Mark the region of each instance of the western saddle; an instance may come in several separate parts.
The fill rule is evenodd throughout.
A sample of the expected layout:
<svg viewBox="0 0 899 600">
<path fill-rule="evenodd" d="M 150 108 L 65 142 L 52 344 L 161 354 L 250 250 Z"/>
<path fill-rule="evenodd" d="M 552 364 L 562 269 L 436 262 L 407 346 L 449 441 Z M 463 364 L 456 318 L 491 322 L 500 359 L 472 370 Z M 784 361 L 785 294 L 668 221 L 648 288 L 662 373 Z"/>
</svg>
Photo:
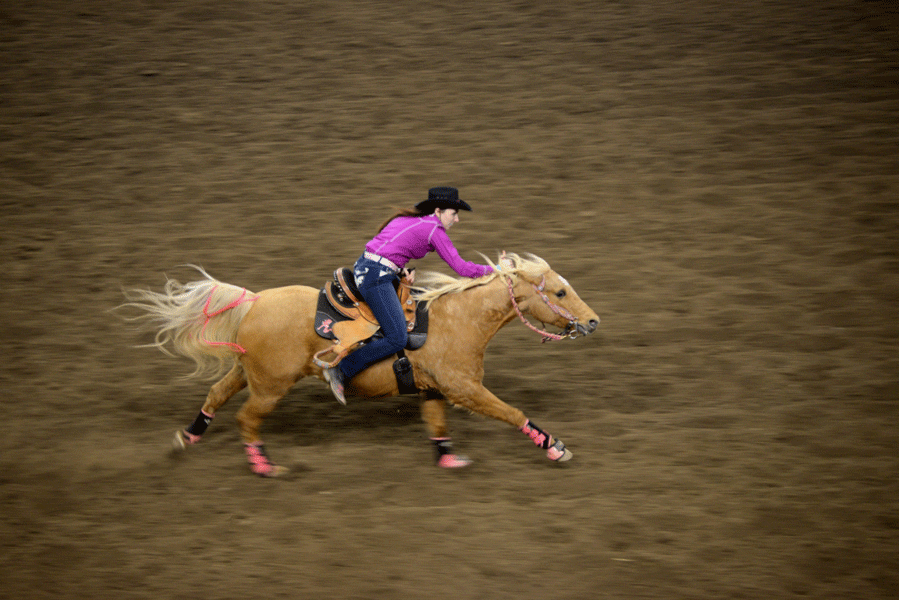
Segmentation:
<svg viewBox="0 0 899 600">
<path fill-rule="evenodd" d="M 352 269 L 344 267 L 334 270 L 333 279 L 325 284 L 319 295 L 315 321 L 315 330 L 320 337 L 333 340 L 335 344 L 316 353 L 313 358 L 314 362 L 323 369 L 334 367 L 349 353 L 380 333 L 380 326 L 367 303 L 363 299 L 355 283 Z M 410 282 L 404 276 L 397 287 L 397 292 L 406 320 L 409 339 L 405 349 L 415 350 L 424 344 L 427 328 L 427 313 L 412 296 Z"/>
</svg>

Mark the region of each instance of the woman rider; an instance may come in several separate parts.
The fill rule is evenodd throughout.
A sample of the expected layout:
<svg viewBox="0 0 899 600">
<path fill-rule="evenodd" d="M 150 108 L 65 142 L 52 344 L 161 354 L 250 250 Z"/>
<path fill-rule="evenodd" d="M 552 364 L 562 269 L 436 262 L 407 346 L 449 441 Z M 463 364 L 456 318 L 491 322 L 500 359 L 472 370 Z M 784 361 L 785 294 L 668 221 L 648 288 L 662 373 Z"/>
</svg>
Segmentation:
<svg viewBox="0 0 899 600">
<path fill-rule="evenodd" d="M 384 223 L 376 236 L 365 245 L 365 250 L 354 266 L 355 283 L 381 327 L 383 337 L 374 340 L 349 354 L 336 366 L 325 370 L 324 374 L 336 398 L 343 404 L 345 383 L 369 366 L 403 349 L 407 342 L 406 322 L 394 283 L 410 260 L 423 258 L 428 252 L 435 252 L 460 276 L 478 278 L 493 272 L 492 266 L 463 261 L 446 232 L 458 221 L 458 212 L 473 210 L 466 202 L 459 199 L 458 190 L 452 187 L 434 187 L 429 190 L 428 199 L 415 205 L 414 209 L 402 209 Z"/>
</svg>

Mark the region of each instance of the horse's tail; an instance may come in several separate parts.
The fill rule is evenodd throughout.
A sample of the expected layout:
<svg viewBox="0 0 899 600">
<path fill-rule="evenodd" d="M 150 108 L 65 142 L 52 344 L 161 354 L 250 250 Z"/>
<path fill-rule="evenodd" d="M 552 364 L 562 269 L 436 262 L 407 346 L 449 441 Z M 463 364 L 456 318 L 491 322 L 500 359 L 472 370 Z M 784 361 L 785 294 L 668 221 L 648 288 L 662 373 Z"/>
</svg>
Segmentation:
<svg viewBox="0 0 899 600">
<path fill-rule="evenodd" d="M 203 275 L 204 279 L 183 284 L 173 279 L 168 279 L 161 293 L 148 290 L 136 289 L 124 290 L 128 302 L 118 308 L 129 310 L 136 309 L 140 314 L 126 318 L 156 330 L 154 342 L 143 347 L 154 347 L 171 356 L 180 355 L 192 359 L 196 365 L 196 370 L 187 377 L 207 376 L 211 378 L 223 373 L 237 354 L 246 353 L 236 342 L 239 325 L 258 296 L 243 288 L 217 281 L 201 268 L 191 265 Z"/>
</svg>

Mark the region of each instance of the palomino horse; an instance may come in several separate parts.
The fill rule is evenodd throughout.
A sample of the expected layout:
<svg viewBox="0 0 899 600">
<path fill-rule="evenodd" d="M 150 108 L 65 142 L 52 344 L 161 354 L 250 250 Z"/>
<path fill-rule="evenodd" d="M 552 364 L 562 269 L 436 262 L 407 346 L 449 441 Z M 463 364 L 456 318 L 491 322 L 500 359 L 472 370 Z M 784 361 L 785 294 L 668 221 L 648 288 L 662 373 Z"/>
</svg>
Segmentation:
<svg viewBox="0 0 899 600">
<path fill-rule="evenodd" d="M 263 476 L 278 476 L 287 470 L 270 462 L 258 433 L 263 420 L 297 381 L 310 375 L 324 380 L 322 369 L 311 358 L 334 342 L 319 337 L 313 328 L 319 289 L 303 286 L 286 286 L 256 293 L 215 280 L 199 267 L 204 279 L 185 284 L 169 279 L 162 293 L 145 290 L 126 291 L 129 302 L 123 306 L 141 310 L 136 320 L 150 320 L 157 331 L 154 346 L 171 355 L 173 351 L 196 361 L 194 376 L 211 373 L 216 377 L 231 367 L 211 388 L 200 413 L 191 427 L 176 434 L 176 445 L 181 448 L 198 441 L 218 409 L 237 392 L 248 386 L 250 395 L 236 415 L 252 471 Z M 534 424 L 519 410 L 505 403 L 482 385 L 484 352 L 493 335 L 517 316 L 546 340 L 559 340 L 593 333 L 600 320 L 579 297 L 570 284 L 539 257 L 503 253 L 502 270 L 478 279 L 458 279 L 436 273 L 421 274 L 415 288 L 416 298 L 429 304 L 429 329 L 426 343 L 420 349 L 407 351 L 421 400 L 421 414 L 436 448 L 438 466 L 453 467 L 468 465 L 468 459 L 451 453 L 445 410 L 446 401 L 518 427 L 554 461 L 568 461 L 572 455 L 565 445 Z M 347 384 L 347 395 L 375 398 L 397 396 L 399 389 L 391 358 L 371 366 Z M 560 335 L 539 329 L 525 319 L 524 314 L 563 330 Z"/>
</svg>

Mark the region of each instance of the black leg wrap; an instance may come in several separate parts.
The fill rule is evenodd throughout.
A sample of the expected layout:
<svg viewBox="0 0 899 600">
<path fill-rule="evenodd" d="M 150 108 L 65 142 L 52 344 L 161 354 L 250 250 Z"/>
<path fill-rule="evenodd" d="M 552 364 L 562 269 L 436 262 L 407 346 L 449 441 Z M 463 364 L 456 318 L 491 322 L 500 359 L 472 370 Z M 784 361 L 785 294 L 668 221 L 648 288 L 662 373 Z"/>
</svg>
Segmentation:
<svg viewBox="0 0 899 600">
<path fill-rule="evenodd" d="M 451 438 L 435 438 L 431 440 L 434 442 L 436 457 L 437 461 L 444 455 L 448 454 L 452 454 L 453 450 Z"/>
<path fill-rule="evenodd" d="M 414 375 L 411 363 L 404 354 L 393 363 L 393 368 L 399 390 L 399 395 L 414 394 L 418 392 L 414 379 Z"/>
<path fill-rule="evenodd" d="M 438 465 L 443 456 L 453 454 L 453 445 L 451 439 L 447 437 L 448 438 L 431 438 L 435 449 L 435 461 Z"/>
<path fill-rule="evenodd" d="M 209 415 L 201 410 L 195 420 L 186 430 L 190 434 L 196 436 L 202 436 L 205 432 L 208 426 L 214 417 L 214 415 Z"/>
</svg>

